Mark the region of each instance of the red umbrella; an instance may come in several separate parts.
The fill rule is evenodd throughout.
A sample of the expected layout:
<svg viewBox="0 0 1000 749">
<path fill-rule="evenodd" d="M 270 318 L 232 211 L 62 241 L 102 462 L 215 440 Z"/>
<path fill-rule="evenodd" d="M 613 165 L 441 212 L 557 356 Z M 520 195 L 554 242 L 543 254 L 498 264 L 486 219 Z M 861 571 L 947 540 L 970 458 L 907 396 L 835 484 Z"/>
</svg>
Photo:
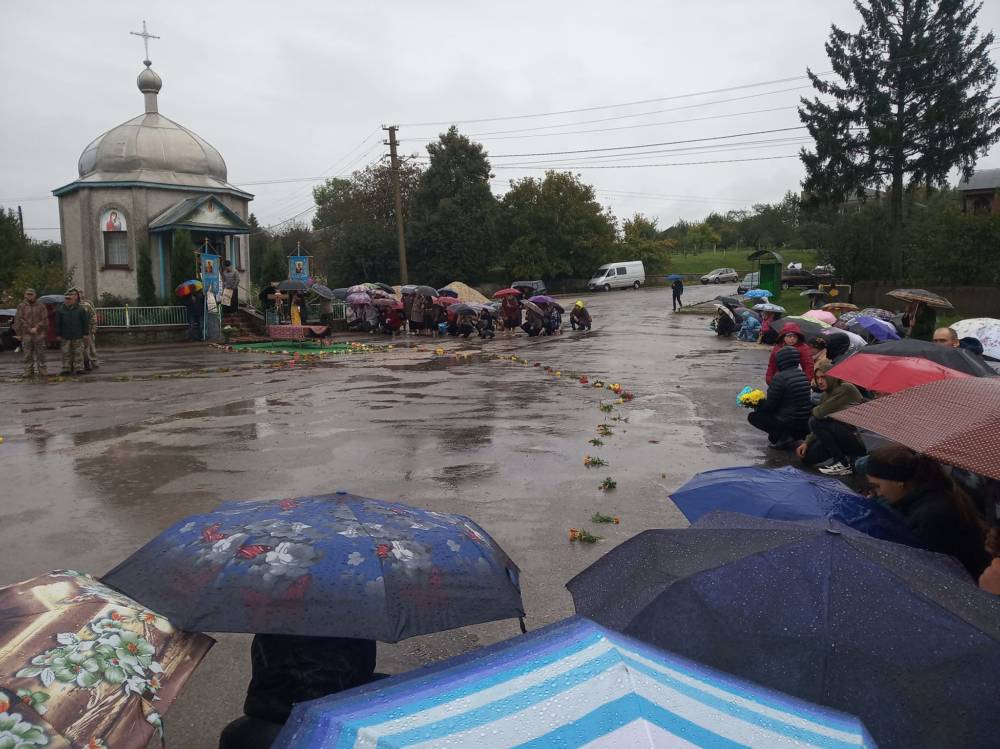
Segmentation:
<svg viewBox="0 0 1000 749">
<path fill-rule="evenodd" d="M 439 306 L 447 307 L 460 302 L 460 299 L 444 296 L 440 296 L 433 299 L 433 303 Z"/>
<path fill-rule="evenodd" d="M 1000 378 L 968 378 L 936 381 L 834 413 L 832 418 L 869 430 L 941 462 L 968 470 L 1000 481 L 1000 430 L 996 427 L 1000 421 Z"/>
<path fill-rule="evenodd" d="M 512 288 L 505 288 L 499 290 L 493 294 L 493 298 L 501 298 L 513 296 L 521 296 L 522 294 L 519 290 Z"/>
<path fill-rule="evenodd" d="M 892 393 L 939 380 L 952 379 L 976 379 L 970 375 L 950 368 L 924 358 L 892 356 L 863 352 L 847 358 L 829 370 L 828 375 L 854 384 L 878 393 Z"/>
</svg>

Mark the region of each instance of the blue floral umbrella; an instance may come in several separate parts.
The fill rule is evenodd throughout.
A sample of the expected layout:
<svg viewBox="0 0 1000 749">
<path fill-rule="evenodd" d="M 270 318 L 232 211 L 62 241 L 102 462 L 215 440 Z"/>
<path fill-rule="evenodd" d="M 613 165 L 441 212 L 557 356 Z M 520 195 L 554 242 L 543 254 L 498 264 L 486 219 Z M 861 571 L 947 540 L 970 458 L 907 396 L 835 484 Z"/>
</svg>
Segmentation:
<svg viewBox="0 0 1000 749">
<path fill-rule="evenodd" d="M 774 294 L 770 290 L 759 288 L 754 288 L 746 292 L 743 296 L 748 299 L 757 298 L 761 298 L 765 299 L 772 296 Z"/>
<path fill-rule="evenodd" d="M 212 512 L 182 520 L 144 546 L 106 575 L 103 582 L 129 594 L 187 630 L 286 634 L 373 639 L 391 643 L 416 635 L 523 615 L 518 568 L 484 530 L 464 516 L 436 512 L 340 493 L 294 499 L 224 502 Z"/>
</svg>

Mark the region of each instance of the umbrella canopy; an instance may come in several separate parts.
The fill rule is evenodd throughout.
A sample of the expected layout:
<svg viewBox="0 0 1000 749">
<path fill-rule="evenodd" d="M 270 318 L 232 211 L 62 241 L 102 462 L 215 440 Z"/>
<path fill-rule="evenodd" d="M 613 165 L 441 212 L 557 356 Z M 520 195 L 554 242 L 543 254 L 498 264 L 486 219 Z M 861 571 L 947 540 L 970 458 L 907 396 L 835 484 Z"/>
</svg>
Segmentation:
<svg viewBox="0 0 1000 749">
<path fill-rule="evenodd" d="M 970 337 L 979 340 L 983 347 L 983 354 L 995 358 L 1000 358 L 1000 319 L 990 318 L 975 318 L 959 321 L 950 326 L 955 330 L 959 338 Z"/>
<path fill-rule="evenodd" d="M 493 298 L 500 299 L 511 296 L 518 297 L 522 295 L 521 291 L 511 288 L 505 288 L 497 291 L 493 294 Z"/>
<path fill-rule="evenodd" d="M 1000 670 L 1000 599 L 978 589 L 959 564 L 950 557 L 873 538 L 827 520 L 778 521 L 714 512 L 687 529 L 647 531 L 617 546 L 568 583 L 578 613 L 645 642 L 788 694 L 859 716 L 881 749 L 936 749 L 943 746 L 967 747 L 992 745 L 1000 733 L 1000 711 L 996 710 L 996 675 Z"/>
<path fill-rule="evenodd" d="M 716 297 L 713 301 L 724 305 L 731 308 L 742 306 L 742 302 L 738 297 L 721 295 Z"/>
<path fill-rule="evenodd" d="M 442 296 L 433 298 L 433 303 L 439 306 L 445 307 L 449 307 L 459 303 L 459 300 L 457 298 L 446 296 Z"/>
<path fill-rule="evenodd" d="M 824 330 L 829 329 L 830 326 L 817 320 L 806 318 L 799 316 L 789 316 L 775 321 L 771 323 L 771 328 L 780 335 L 785 326 L 791 323 L 795 323 L 799 328 L 803 336 L 808 339 L 822 335 Z"/>
<path fill-rule="evenodd" d="M 672 281 L 680 280 L 683 281 L 683 276 L 682 276 L 678 274 L 671 274 L 666 276 L 665 275 L 665 280 Z"/>
<path fill-rule="evenodd" d="M 534 303 L 529 300 L 525 300 L 521 303 L 524 308 L 533 312 L 540 316 L 545 317 L 545 312 L 539 307 Z"/>
<path fill-rule="evenodd" d="M 179 631 L 160 615 L 83 573 L 64 570 L 0 588 L 0 747 L 10 748 L 103 746 L 130 749 L 143 749 L 158 728 L 162 730 L 161 716 L 167 711 L 214 641 L 205 635 Z"/>
<path fill-rule="evenodd" d="M 549 296 L 545 295 L 535 295 L 528 300 L 538 305 L 546 304 L 546 305 L 555 303 L 555 299 Z"/>
<path fill-rule="evenodd" d="M 346 298 L 347 303 L 353 306 L 359 306 L 373 303 L 372 297 L 368 293 L 358 292 L 351 292 Z"/>
<path fill-rule="evenodd" d="M 828 371 L 828 375 L 854 384 L 876 393 L 893 393 L 927 383 L 945 379 L 957 379 L 972 378 L 969 374 L 952 369 L 932 361 L 918 357 L 883 356 L 878 353 L 880 346 L 873 345 L 848 357 Z"/>
<path fill-rule="evenodd" d="M 400 290 L 401 294 L 413 295 L 417 293 L 418 286 L 411 284 L 401 285 Z"/>
<path fill-rule="evenodd" d="M 724 304 L 717 303 L 713 305 L 719 313 L 720 312 L 724 314 L 734 321 L 736 320 L 734 311 Z"/>
<path fill-rule="evenodd" d="M 1000 380 L 993 378 L 943 379 L 837 412 L 833 418 L 871 431 L 946 464 L 956 466 L 1000 481 L 1000 454 L 995 448 L 997 437 L 997 425 L 1000 421 Z"/>
<path fill-rule="evenodd" d="M 862 315 L 873 317 L 892 323 L 895 316 L 895 313 L 885 309 L 881 308 L 868 307 L 861 310 Z"/>
<path fill-rule="evenodd" d="M 458 299 L 458 293 L 452 289 L 446 288 L 441 289 L 437 290 L 437 295 L 443 297 L 449 297 L 453 298 Z"/>
<path fill-rule="evenodd" d="M 784 307 L 768 302 L 763 302 L 753 306 L 753 309 L 758 312 L 784 313 L 786 311 Z"/>
<path fill-rule="evenodd" d="M 743 296 L 748 299 L 761 298 L 766 299 L 774 294 L 770 290 L 759 288 L 754 288 L 746 292 Z"/>
<path fill-rule="evenodd" d="M 290 279 L 279 282 L 278 289 L 282 291 L 297 292 L 304 292 L 308 290 L 309 286 L 304 281 L 291 279 Z"/>
<path fill-rule="evenodd" d="M 373 299 L 378 298 L 395 300 L 396 298 L 394 293 L 387 292 L 380 288 L 377 288 L 370 292 Z"/>
<path fill-rule="evenodd" d="M 872 340 L 881 342 L 895 340 L 901 340 L 900 336 L 892 324 L 881 319 L 861 314 L 853 318 L 849 325 L 849 329 L 853 330 L 858 334 L 863 336 L 867 334 Z"/>
<path fill-rule="evenodd" d="M 61 294 L 51 294 L 47 295 L 43 295 L 37 300 L 43 304 L 52 305 L 63 304 L 65 301 L 65 295 Z"/>
<path fill-rule="evenodd" d="M 189 629 L 376 639 L 387 642 L 471 624 L 523 616 L 517 567 L 480 526 L 464 516 L 432 512 L 397 503 L 379 501 L 340 493 L 294 499 L 222 503 L 215 511 L 180 521 L 107 574 L 105 582 L 136 597 Z"/>
<path fill-rule="evenodd" d="M 391 295 L 395 295 L 395 290 L 393 286 L 382 282 L 374 282 L 372 285 L 376 288 L 388 293 Z"/>
<path fill-rule="evenodd" d="M 176 296 L 181 297 L 189 296 L 204 288 L 203 282 L 197 279 L 191 279 L 180 284 L 176 287 L 175 292 Z"/>
<path fill-rule="evenodd" d="M 856 305 L 845 302 L 831 302 L 823 305 L 821 309 L 832 313 L 839 316 L 845 312 L 859 311 L 859 309 Z"/>
<path fill-rule="evenodd" d="M 433 287 L 422 285 L 416 287 L 415 293 L 419 295 L 432 298 L 439 297 L 438 291 Z"/>
<path fill-rule="evenodd" d="M 310 286 L 310 290 L 322 298 L 328 300 L 332 300 L 335 298 L 334 291 L 330 289 L 326 286 L 321 284 L 316 283 Z"/>
<path fill-rule="evenodd" d="M 945 298 L 932 292 L 922 289 L 897 289 L 886 293 L 886 295 L 893 298 L 908 302 L 920 302 L 937 309 L 942 309 L 949 310 L 954 309 L 953 305 Z"/>
<path fill-rule="evenodd" d="M 744 320 L 748 317 L 752 317 L 755 319 L 760 320 L 760 313 L 741 306 L 732 310 L 738 320 Z"/>
<path fill-rule="evenodd" d="M 373 285 L 365 283 L 363 284 L 356 284 L 348 288 L 348 293 L 368 293 L 372 289 Z"/>
<path fill-rule="evenodd" d="M 924 546 L 911 532 L 901 516 L 877 502 L 854 492 L 838 480 L 806 472 L 790 466 L 774 469 L 755 467 L 733 467 L 699 473 L 672 494 L 671 498 L 688 520 L 693 523 L 704 515 L 717 510 L 737 512 L 758 517 L 780 520 L 795 520 L 813 518 L 831 518 L 873 537 L 919 547 Z"/>
<path fill-rule="evenodd" d="M 376 307 L 385 308 L 391 308 L 398 304 L 402 309 L 402 304 L 393 298 L 384 298 L 380 297 L 372 300 L 372 305 L 373 303 Z"/>
<path fill-rule="evenodd" d="M 345 302 L 350 293 L 347 288 L 342 287 L 331 290 L 335 299 Z"/>
<path fill-rule="evenodd" d="M 508 641 L 347 692 L 296 705 L 274 749 L 312 749 L 316 747 L 379 747 L 383 749 L 422 746 L 480 749 L 507 747 L 626 747 L 630 749 L 681 747 L 763 747 L 787 749 L 817 747 L 875 747 L 858 719 L 796 700 L 651 647 L 576 616 Z"/>
<path fill-rule="evenodd" d="M 478 315 L 479 309 L 471 305 L 459 302 L 450 306 L 450 311 L 457 315 Z"/>
<path fill-rule="evenodd" d="M 801 292 L 800 296 L 826 296 L 829 294 L 825 291 L 823 291 L 816 289 L 808 289 Z"/>
<path fill-rule="evenodd" d="M 914 339 L 905 339 L 897 341 L 889 341 L 865 348 L 865 354 L 870 353 L 888 356 L 915 357 L 924 358 L 955 370 L 979 377 L 995 375 L 994 371 L 981 359 L 965 350 Z"/>
<path fill-rule="evenodd" d="M 803 317 L 819 321 L 828 325 L 831 325 L 836 322 L 837 318 L 833 313 L 823 310 L 810 310 L 802 314 Z"/>
<path fill-rule="evenodd" d="M 868 342 L 866 338 L 850 330 L 843 330 L 836 327 L 832 327 L 824 330 L 821 335 L 825 338 L 838 333 L 842 333 L 848 336 L 850 343 L 848 351 L 852 353 L 866 346 Z"/>
</svg>

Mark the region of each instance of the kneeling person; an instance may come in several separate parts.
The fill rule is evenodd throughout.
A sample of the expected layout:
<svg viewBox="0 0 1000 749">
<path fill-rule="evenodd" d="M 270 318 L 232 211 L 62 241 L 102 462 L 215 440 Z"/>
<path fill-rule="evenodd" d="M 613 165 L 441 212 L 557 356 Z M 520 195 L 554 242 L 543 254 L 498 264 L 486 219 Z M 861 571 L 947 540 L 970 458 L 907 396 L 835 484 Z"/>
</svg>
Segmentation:
<svg viewBox="0 0 1000 749">
<path fill-rule="evenodd" d="M 813 410 L 809 422 L 809 433 L 803 443 L 796 449 L 796 454 L 806 466 L 817 466 L 822 473 L 829 475 L 847 475 L 852 473 L 853 461 L 867 451 L 853 426 L 829 418 L 832 414 L 865 401 L 860 392 L 853 384 L 831 377 L 826 373 L 834 366 L 829 360 L 822 360 L 816 366 L 814 382 L 822 393 L 821 401 Z"/>
<path fill-rule="evenodd" d="M 812 407 L 810 383 L 799 367 L 800 358 L 799 353 L 794 347 L 782 347 L 775 354 L 777 372 L 769 384 L 766 397 L 755 410 L 748 415 L 749 424 L 768 433 L 770 448 L 785 449 L 791 447 L 795 440 L 802 439 L 809 431 L 808 424 Z"/>
</svg>

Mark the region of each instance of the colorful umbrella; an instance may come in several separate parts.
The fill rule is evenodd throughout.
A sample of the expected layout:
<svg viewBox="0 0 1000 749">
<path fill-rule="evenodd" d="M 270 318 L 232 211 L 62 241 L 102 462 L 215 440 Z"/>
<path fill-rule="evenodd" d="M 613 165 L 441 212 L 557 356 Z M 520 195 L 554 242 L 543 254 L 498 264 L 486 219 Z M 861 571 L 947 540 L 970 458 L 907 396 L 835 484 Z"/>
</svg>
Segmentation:
<svg viewBox="0 0 1000 749">
<path fill-rule="evenodd" d="M 869 316 L 861 314 L 853 318 L 849 325 L 849 329 L 861 328 L 855 332 L 861 335 L 867 334 L 873 340 L 882 342 L 901 339 L 894 325 L 879 318 Z"/>
<path fill-rule="evenodd" d="M 0 588 L 0 747 L 7 749 L 30 749 L 34 747 L 113 747 L 117 749 L 142 749 L 158 729 L 162 732 L 161 716 L 167 711 L 214 641 L 205 635 L 179 631 L 160 615 L 83 573 L 64 570 Z"/>
<path fill-rule="evenodd" d="M 222 503 L 214 512 L 183 519 L 133 554 L 104 578 L 107 583 L 147 603 L 188 629 L 375 639 L 389 642 L 476 623 L 523 616 L 517 568 L 502 550 L 477 524 L 464 516 L 433 512 L 399 504 L 338 493 L 297 499 Z"/>
<path fill-rule="evenodd" d="M 996 711 L 996 687 L 1000 664 L 1000 599 L 980 590 L 959 563 L 950 557 L 876 539 L 829 520 L 775 521 L 728 513 L 711 513 L 687 529 L 649 530 L 615 547 L 567 584 L 578 612 L 604 626 L 767 687 L 859 716 L 881 749 L 929 749 L 992 746 L 1000 732 L 1000 711 Z"/>
<path fill-rule="evenodd" d="M 870 353 L 887 356 L 924 358 L 955 370 L 978 377 L 994 376 L 995 372 L 980 358 L 963 349 L 940 345 L 925 341 L 913 339 L 905 339 L 897 341 L 889 341 L 868 347 L 857 355 Z"/>
<path fill-rule="evenodd" d="M 757 467 L 731 467 L 699 473 L 669 496 L 689 521 L 693 522 L 713 511 L 729 511 L 778 520 L 795 520 L 813 518 L 831 518 L 873 537 L 914 546 L 923 547 L 899 515 L 877 502 L 854 492 L 838 480 L 814 474 L 789 466 L 776 469 Z"/>
<path fill-rule="evenodd" d="M 763 302 L 753 306 L 753 309 L 758 312 L 785 313 L 785 308 L 779 305 L 774 304 L 770 302 Z"/>
<path fill-rule="evenodd" d="M 492 295 L 496 299 L 500 299 L 511 296 L 519 297 L 523 294 L 519 290 L 511 288 L 505 288 L 499 290 Z"/>
<path fill-rule="evenodd" d="M 759 298 L 766 299 L 774 294 L 770 290 L 759 288 L 754 288 L 746 292 L 743 296 L 748 299 Z"/>
<path fill-rule="evenodd" d="M 886 293 L 886 295 L 893 298 L 908 302 L 917 302 L 922 303 L 934 308 L 948 310 L 954 309 L 953 305 L 945 298 L 932 292 L 922 289 L 897 289 Z"/>
<path fill-rule="evenodd" d="M 956 331 L 959 338 L 970 337 L 977 339 L 982 345 L 984 354 L 991 357 L 1000 359 L 1000 319 L 990 318 L 975 318 L 959 321 L 950 326 Z"/>
<path fill-rule="evenodd" d="M 348 288 L 348 293 L 352 294 L 357 293 L 369 293 L 372 289 L 372 285 L 366 283 L 364 284 L 356 284 Z"/>
<path fill-rule="evenodd" d="M 837 412 L 833 418 L 871 431 L 946 464 L 956 466 L 1000 481 L 1000 450 L 996 448 L 1000 418 L 1000 380 L 993 378 L 943 379 Z"/>
<path fill-rule="evenodd" d="M 823 305 L 821 309 L 832 313 L 836 315 L 840 315 L 846 312 L 858 311 L 859 309 L 856 305 L 844 302 L 831 302 Z"/>
<path fill-rule="evenodd" d="M 444 307 L 448 307 L 455 304 L 459 304 L 459 300 L 457 298 L 446 296 L 441 296 L 433 298 L 433 304 Z"/>
<path fill-rule="evenodd" d="M 861 315 L 873 317 L 892 323 L 896 313 L 880 308 L 867 307 L 861 310 Z"/>
<path fill-rule="evenodd" d="M 537 305 L 546 304 L 546 305 L 555 303 L 557 301 L 555 299 L 549 296 L 545 295 L 535 295 L 528 300 L 532 302 Z"/>
<path fill-rule="evenodd" d="M 356 292 L 351 292 L 346 298 L 347 303 L 354 306 L 358 306 L 370 304 L 372 303 L 372 298 L 368 293 Z"/>
<path fill-rule="evenodd" d="M 372 300 L 372 305 L 373 303 L 376 307 L 385 308 L 390 308 L 396 306 L 394 305 L 400 304 L 400 309 L 403 306 L 393 298 L 384 298 L 380 297 Z"/>
<path fill-rule="evenodd" d="M 203 290 L 203 282 L 197 279 L 193 279 L 184 282 L 178 285 L 175 290 L 176 297 L 185 297 L 194 294 L 195 292 Z"/>
<path fill-rule="evenodd" d="M 880 347 L 874 344 L 848 357 L 828 371 L 828 375 L 854 384 L 876 393 L 893 393 L 927 383 L 945 379 L 956 379 L 971 378 L 972 376 L 923 358 L 915 357 L 884 356 L 877 353 Z"/>
<path fill-rule="evenodd" d="M 874 742 L 856 718 L 779 694 L 649 646 L 576 616 L 520 637 L 350 691 L 297 705 L 274 745 L 275 749 L 312 749 L 316 747 L 376 747 L 391 749 L 414 746 L 480 749 L 507 747 L 574 747 L 643 749 L 661 747 L 764 747 L 782 749 L 826 747 L 875 747 Z"/>
<path fill-rule="evenodd" d="M 837 318 L 833 313 L 823 310 L 810 310 L 803 313 L 802 317 L 803 317 L 818 321 L 827 325 L 831 325 L 836 322 Z"/>
</svg>

